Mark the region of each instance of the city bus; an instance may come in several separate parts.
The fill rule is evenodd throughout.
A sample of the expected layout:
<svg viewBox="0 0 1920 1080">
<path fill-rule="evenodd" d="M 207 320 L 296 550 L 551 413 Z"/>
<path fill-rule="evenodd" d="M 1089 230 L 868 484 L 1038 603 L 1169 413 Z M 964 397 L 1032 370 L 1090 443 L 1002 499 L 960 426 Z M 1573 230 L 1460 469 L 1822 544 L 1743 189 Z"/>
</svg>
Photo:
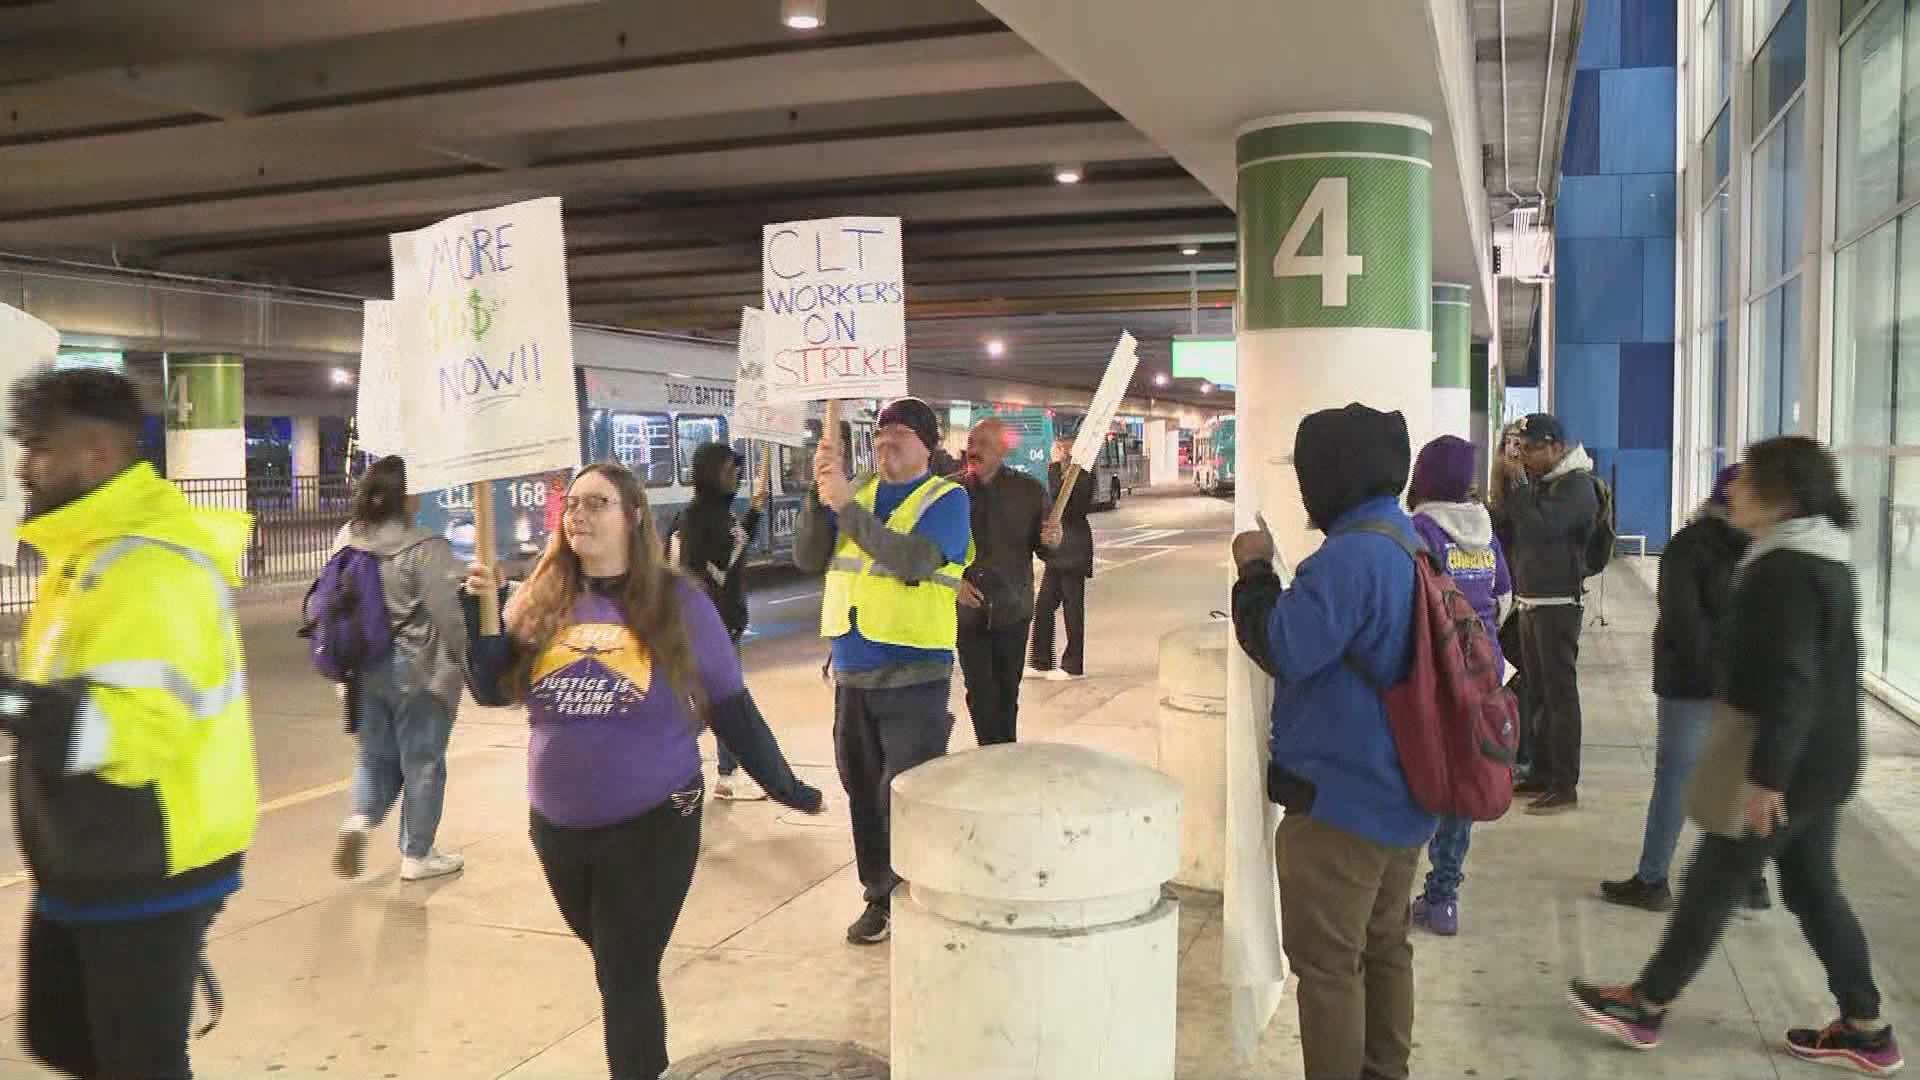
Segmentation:
<svg viewBox="0 0 1920 1080">
<path fill-rule="evenodd" d="M 1193 442 L 1193 472 L 1195 485 L 1203 493 L 1215 496 L 1231 493 L 1234 487 L 1235 467 L 1236 419 L 1228 415 L 1208 422 L 1195 436 Z"/>
</svg>

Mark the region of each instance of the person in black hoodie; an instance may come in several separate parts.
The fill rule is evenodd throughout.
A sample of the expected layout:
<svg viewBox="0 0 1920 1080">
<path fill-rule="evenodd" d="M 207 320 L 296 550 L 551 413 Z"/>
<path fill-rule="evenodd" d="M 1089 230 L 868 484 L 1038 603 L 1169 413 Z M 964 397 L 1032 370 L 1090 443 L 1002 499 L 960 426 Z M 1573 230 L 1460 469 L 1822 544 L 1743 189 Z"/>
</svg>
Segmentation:
<svg viewBox="0 0 1920 1080">
<path fill-rule="evenodd" d="M 669 546 L 675 563 L 706 589 L 737 649 L 749 625 L 749 611 L 745 597 L 742 564 L 749 541 L 759 526 L 767 497 L 763 490 L 752 498 L 747 513 L 736 521 L 732 508 L 740 482 L 743 459 L 725 444 L 711 443 L 696 448 L 692 461 L 694 496 L 673 526 Z M 765 800 L 767 793 L 750 777 L 735 779 L 738 762 L 735 751 L 716 735 L 718 770 L 715 798 L 737 801 Z M 790 784 L 805 787 L 793 774 L 757 706 L 749 709 L 756 739 L 771 747 L 780 760 L 780 774 Z"/>
<path fill-rule="evenodd" d="M 1701 767 L 1734 768 L 1744 780 L 1744 829 L 1740 837 L 1704 834 L 1660 946 L 1635 984 L 1607 986 L 1573 982 L 1570 1001 L 1583 1022 L 1642 1050 L 1657 1045 L 1666 1010 L 1710 956 L 1753 873 L 1771 858 L 1779 870 L 1782 897 L 1823 966 L 1841 1018 L 1823 1029 L 1793 1028 L 1784 1038 L 1792 1055 L 1881 1077 L 1904 1065 L 1891 1026 L 1883 1022 L 1865 934 L 1846 900 L 1836 871 L 1835 850 L 1840 812 L 1858 786 L 1865 754 L 1859 593 L 1849 560 L 1855 511 L 1841 491 L 1834 459 L 1810 438 L 1780 436 L 1752 446 L 1730 490 L 1731 520 L 1754 539 L 1737 568 L 1715 668 L 1716 701 L 1750 719 L 1751 747 L 1743 763 L 1702 759 Z"/>
<path fill-rule="evenodd" d="M 1061 493 L 1068 469 L 1072 438 L 1057 438 L 1049 474 L 1048 491 L 1052 500 L 1068 499 L 1061 517 L 1062 535 L 1044 556 L 1045 565 L 1035 612 L 1030 653 L 1031 668 L 1053 681 L 1072 681 L 1084 677 L 1086 583 L 1094 573 L 1094 543 L 1088 518 L 1093 498 L 1093 476 L 1081 471 L 1070 493 Z M 1055 654 L 1056 615 L 1064 608 L 1066 635 L 1065 651 Z"/>
<path fill-rule="evenodd" d="M 1713 652 L 1727 608 L 1732 575 L 1748 544 L 1748 537 L 1730 522 L 1728 512 L 1729 487 L 1739 467 L 1731 465 L 1718 475 L 1712 494 L 1693 520 L 1672 537 L 1661 559 L 1657 593 L 1658 613 L 1653 639 L 1653 687 L 1657 700 L 1657 746 L 1654 779 L 1637 873 L 1626 880 L 1603 882 L 1600 893 L 1610 903 L 1662 912 L 1672 906 L 1668 875 L 1685 816 L 1684 792 L 1710 725 L 1713 706 Z M 1763 873 L 1750 884 L 1749 907 L 1761 908 L 1770 905 Z"/>
</svg>

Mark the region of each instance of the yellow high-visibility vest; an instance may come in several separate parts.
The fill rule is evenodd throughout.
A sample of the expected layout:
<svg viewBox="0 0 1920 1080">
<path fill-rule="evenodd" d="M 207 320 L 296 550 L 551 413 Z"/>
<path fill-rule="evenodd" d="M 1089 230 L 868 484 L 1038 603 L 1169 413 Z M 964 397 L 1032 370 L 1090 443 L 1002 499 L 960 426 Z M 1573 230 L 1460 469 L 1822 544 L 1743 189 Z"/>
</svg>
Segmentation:
<svg viewBox="0 0 1920 1080">
<path fill-rule="evenodd" d="M 889 573 L 842 531 L 826 575 L 822 599 L 821 636 L 835 639 L 853 631 L 856 609 L 860 634 L 875 643 L 936 650 L 954 650 L 957 637 L 957 592 L 963 572 L 972 564 L 976 552 L 970 536 L 965 562 L 945 564 L 924 582 L 907 582 Z M 931 475 L 893 510 L 885 523 L 891 531 L 910 534 L 929 506 L 960 485 Z M 856 493 L 856 503 L 871 513 L 875 507 L 879 478 L 871 477 Z"/>
</svg>

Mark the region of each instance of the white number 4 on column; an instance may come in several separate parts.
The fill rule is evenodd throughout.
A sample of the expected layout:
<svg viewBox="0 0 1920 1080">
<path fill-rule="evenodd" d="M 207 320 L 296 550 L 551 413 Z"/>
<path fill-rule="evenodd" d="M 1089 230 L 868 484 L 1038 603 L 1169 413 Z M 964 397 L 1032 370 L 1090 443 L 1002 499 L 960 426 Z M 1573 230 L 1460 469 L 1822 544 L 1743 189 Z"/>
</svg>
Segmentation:
<svg viewBox="0 0 1920 1080">
<path fill-rule="evenodd" d="M 1346 177 L 1324 177 L 1317 182 L 1282 239 L 1273 261 L 1272 272 L 1276 278 L 1318 276 L 1321 280 L 1321 304 L 1326 307 L 1345 307 L 1348 302 L 1349 279 L 1364 273 L 1364 258 L 1349 251 L 1349 208 L 1348 181 Z M 1302 255 L 1300 251 L 1316 219 L 1322 223 L 1322 255 Z"/>
</svg>

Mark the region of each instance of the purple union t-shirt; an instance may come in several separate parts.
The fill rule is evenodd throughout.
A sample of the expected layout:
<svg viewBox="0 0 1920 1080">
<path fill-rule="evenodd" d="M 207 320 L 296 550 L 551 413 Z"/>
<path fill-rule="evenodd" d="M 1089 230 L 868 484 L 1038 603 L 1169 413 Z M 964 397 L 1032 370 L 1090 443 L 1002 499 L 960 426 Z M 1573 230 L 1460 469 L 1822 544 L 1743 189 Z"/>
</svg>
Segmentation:
<svg viewBox="0 0 1920 1080">
<path fill-rule="evenodd" d="M 674 696 L 649 650 L 628 630 L 615 599 L 590 591 L 577 603 L 572 624 L 561 631 L 533 665 L 527 703 L 530 725 L 528 794 L 534 810 L 554 825 L 569 828 L 598 828 L 629 820 L 664 803 L 674 794 L 696 785 L 701 772 L 696 727 L 688 705 Z M 717 612 L 702 590 L 682 581 L 678 585 L 679 606 L 708 701 L 720 702 L 740 693 L 743 685 L 736 652 Z"/>
</svg>

